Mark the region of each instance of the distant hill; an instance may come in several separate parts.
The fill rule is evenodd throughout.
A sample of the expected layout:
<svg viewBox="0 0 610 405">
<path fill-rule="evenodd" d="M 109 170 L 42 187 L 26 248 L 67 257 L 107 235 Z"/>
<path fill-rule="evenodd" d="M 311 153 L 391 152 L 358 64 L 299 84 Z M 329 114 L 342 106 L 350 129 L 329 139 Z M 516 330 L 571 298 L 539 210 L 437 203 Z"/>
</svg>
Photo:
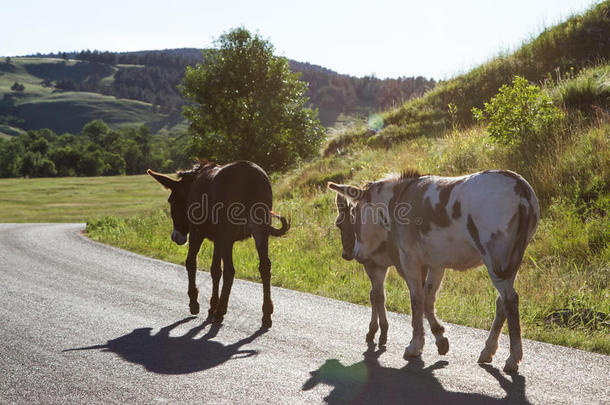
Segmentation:
<svg viewBox="0 0 610 405">
<path fill-rule="evenodd" d="M 112 127 L 145 123 L 153 132 L 181 130 L 186 128 L 186 123 L 180 116 L 181 107 L 185 102 L 177 88 L 186 67 L 202 61 L 202 50 L 193 48 L 116 53 L 95 51 L 65 52 L 52 54 L 0 59 L 0 134 L 15 135 L 25 130 L 49 128 L 58 133 L 68 132 L 77 133 L 85 123 L 95 119 L 102 119 Z M 319 109 L 319 116 L 324 126 L 332 126 L 340 121 L 367 115 L 399 104 L 423 93 L 434 86 L 435 82 L 422 77 L 379 80 L 373 77 L 357 78 L 339 74 L 323 67 L 290 60 L 291 69 L 302 73 L 302 80 L 309 82 L 309 95 L 312 106 Z"/>
<path fill-rule="evenodd" d="M 91 77 L 98 77 L 101 83 L 112 83 L 114 74 L 119 70 L 115 67 L 98 63 L 46 58 L 12 58 L 9 62 L 0 63 L 0 133 L 7 135 L 17 135 L 25 130 L 49 128 L 58 133 L 79 133 L 84 124 L 95 119 L 101 119 L 114 127 L 145 124 L 156 132 L 165 127 L 172 127 L 177 123 L 170 114 L 155 111 L 150 103 L 122 98 L 91 91 L 77 91 L 63 90 L 56 87 L 58 83 L 76 83 L 85 86 Z M 16 83 L 24 89 L 20 91 L 10 90 Z"/>
</svg>

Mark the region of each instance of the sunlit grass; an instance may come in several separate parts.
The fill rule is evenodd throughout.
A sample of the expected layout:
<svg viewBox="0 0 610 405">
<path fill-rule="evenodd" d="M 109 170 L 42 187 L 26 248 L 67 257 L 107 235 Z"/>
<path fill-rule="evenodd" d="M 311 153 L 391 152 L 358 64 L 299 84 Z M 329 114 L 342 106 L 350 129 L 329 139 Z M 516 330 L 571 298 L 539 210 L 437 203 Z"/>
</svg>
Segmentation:
<svg viewBox="0 0 610 405">
<path fill-rule="evenodd" d="M 91 178 L 77 177 L 21 179 L 0 179 L 0 222 L 81 222 L 109 215 L 129 215 L 146 209 L 163 207 L 166 203 L 167 193 L 147 175 L 133 176 L 101 177 Z"/>
</svg>

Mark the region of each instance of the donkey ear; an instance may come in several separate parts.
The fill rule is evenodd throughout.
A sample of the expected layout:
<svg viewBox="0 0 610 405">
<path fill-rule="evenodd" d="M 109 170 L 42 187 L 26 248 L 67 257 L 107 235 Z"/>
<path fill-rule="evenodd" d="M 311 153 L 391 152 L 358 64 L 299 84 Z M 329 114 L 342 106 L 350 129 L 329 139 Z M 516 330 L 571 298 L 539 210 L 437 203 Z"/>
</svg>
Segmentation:
<svg viewBox="0 0 610 405">
<path fill-rule="evenodd" d="M 179 181 L 162 174 L 155 172 L 148 168 L 147 173 L 151 176 L 161 184 L 163 185 L 163 187 L 170 190 L 174 188 L 178 185 Z"/>
<path fill-rule="evenodd" d="M 335 191 L 349 200 L 353 201 L 357 201 L 361 199 L 364 194 L 364 190 L 354 186 L 332 183 L 334 182 L 328 182 L 327 185 L 328 189 Z"/>
</svg>

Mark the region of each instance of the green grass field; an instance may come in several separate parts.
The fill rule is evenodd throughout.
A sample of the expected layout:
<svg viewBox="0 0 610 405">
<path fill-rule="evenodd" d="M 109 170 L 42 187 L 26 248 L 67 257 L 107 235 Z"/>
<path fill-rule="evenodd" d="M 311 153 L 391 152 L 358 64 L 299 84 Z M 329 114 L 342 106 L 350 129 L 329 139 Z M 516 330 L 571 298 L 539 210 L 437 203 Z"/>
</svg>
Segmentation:
<svg viewBox="0 0 610 405">
<path fill-rule="evenodd" d="M 151 209 L 158 209 L 166 205 L 167 193 L 147 175 L 132 176 L 102 177 L 91 178 L 79 177 L 20 179 L 0 179 L 0 222 L 83 222 L 110 215 L 126 216 Z"/>
</svg>

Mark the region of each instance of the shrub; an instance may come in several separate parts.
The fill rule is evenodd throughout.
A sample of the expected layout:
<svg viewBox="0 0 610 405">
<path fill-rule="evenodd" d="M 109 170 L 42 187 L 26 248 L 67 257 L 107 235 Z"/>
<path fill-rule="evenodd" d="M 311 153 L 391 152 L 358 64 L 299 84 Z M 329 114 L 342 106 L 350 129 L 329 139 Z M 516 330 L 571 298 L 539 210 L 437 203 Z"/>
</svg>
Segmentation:
<svg viewBox="0 0 610 405">
<path fill-rule="evenodd" d="M 477 121 L 489 123 L 488 130 L 490 137 L 496 141 L 506 144 L 517 144 L 534 140 L 547 133 L 550 128 L 562 118 L 562 112 L 553 103 L 551 98 L 541 90 L 539 86 L 529 83 L 524 77 L 516 76 L 511 85 L 503 85 L 496 96 L 491 99 L 489 103 L 484 103 L 484 110 L 473 108 L 472 113 Z"/>
<path fill-rule="evenodd" d="M 13 82 L 15 83 L 11 86 L 11 90 L 17 92 L 21 92 L 25 91 L 25 87 L 24 85 L 17 82 Z"/>
</svg>

